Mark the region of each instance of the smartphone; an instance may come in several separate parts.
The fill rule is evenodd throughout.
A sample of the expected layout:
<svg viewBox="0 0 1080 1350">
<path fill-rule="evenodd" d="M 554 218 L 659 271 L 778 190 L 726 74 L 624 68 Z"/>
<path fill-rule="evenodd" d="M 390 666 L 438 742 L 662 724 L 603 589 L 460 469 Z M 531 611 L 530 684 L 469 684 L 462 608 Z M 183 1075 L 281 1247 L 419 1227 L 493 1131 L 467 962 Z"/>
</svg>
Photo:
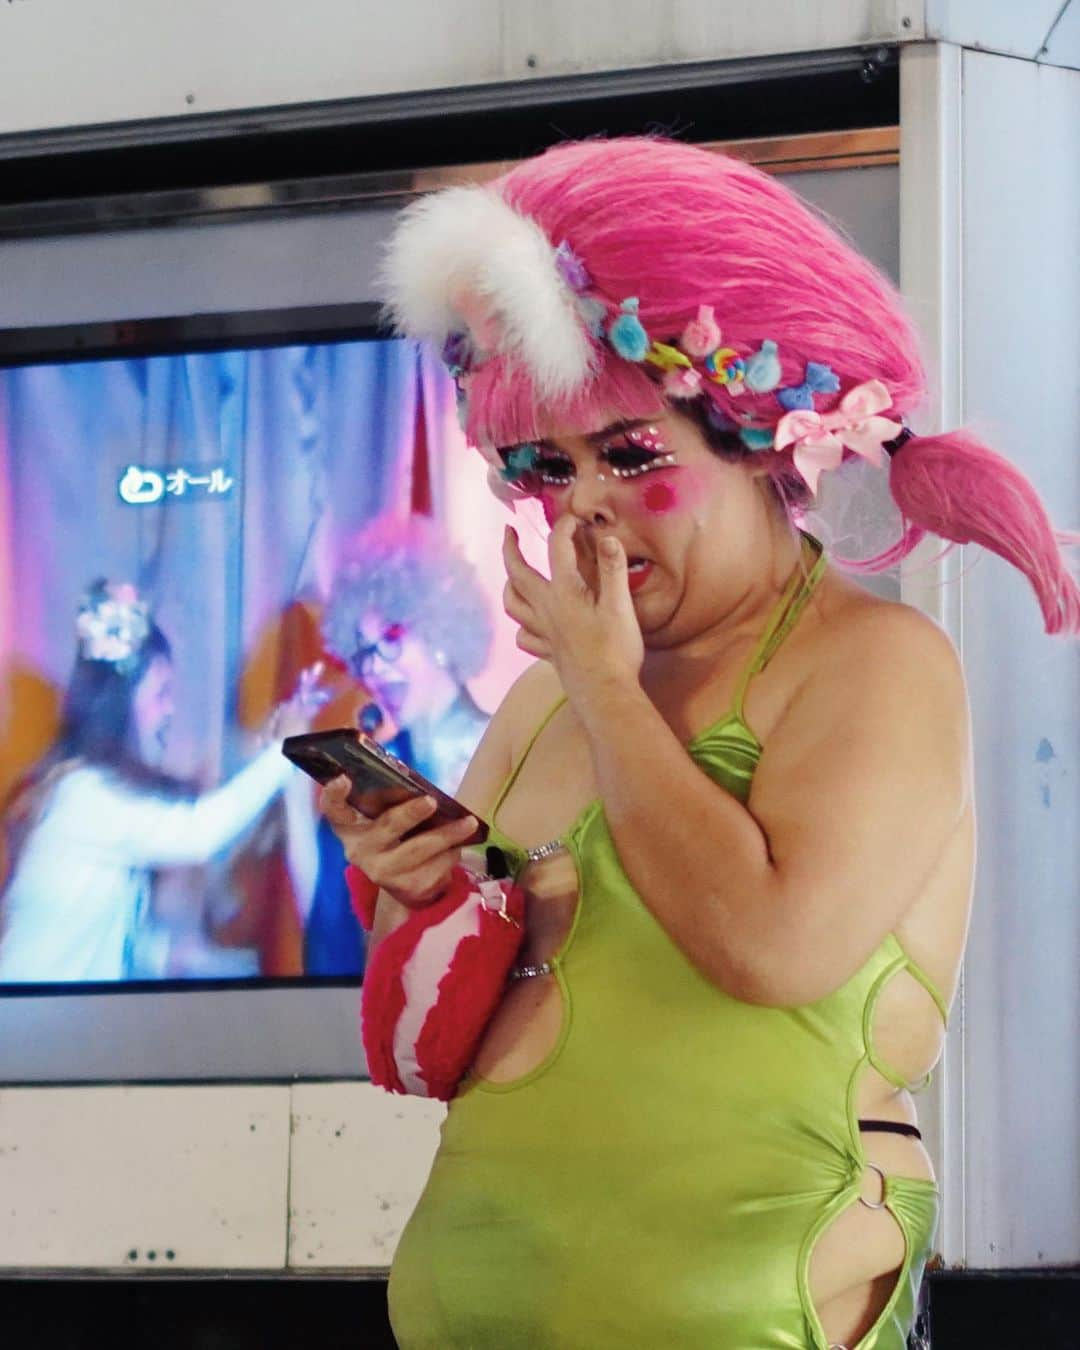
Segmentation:
<svg viewBox="0 0 1080 1350">
<path fill-rule="evenodd" d="M 446 794 L 364 732 L 350 727 L 290 736 L 283 741 L 282 753 L 318 782 L 325 784 L 344 773 L 353 783 L 347 799 L 352 806 L 366 816 L 373 818 L 389 807 L 419 796 L 430 795 L 437 803 L 436 811 L 403 837 L 407 838 L 430 828 L 475 814 L 455 799 Z M 465 846 L 483 842 L 488 836 L 488 825 L 478 820 L 477 830 L 463 842 Z"/>
</svg>

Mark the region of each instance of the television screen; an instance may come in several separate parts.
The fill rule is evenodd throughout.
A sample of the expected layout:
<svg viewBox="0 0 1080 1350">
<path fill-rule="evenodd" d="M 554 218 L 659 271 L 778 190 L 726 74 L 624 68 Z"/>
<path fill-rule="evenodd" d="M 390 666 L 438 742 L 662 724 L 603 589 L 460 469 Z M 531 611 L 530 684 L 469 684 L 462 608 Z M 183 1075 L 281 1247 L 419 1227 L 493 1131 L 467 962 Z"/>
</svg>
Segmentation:
<svg viewBox="0 0 1080 1350">
<path fill-rule="evenodd" d="M 526 662 L 500 606 L 499 536 L 505 516 L 458 428 L 452 385 L 438 362 L 415 346 L 365 329 L 313 341 L 24 362 L 0 370 L 0 636 L 0 785 L 5 827 L 0 869 L 0 991 L 59 984 L 115 988 L 116 983 L 356 979 L 363 973 L 363 939 L 348 904 L 340 845 L 318 817 L 315 785 L 279 754 L 282 735 L 308 728 L 361 725 L 451 793 L 498 697 Z"/>
</svg>

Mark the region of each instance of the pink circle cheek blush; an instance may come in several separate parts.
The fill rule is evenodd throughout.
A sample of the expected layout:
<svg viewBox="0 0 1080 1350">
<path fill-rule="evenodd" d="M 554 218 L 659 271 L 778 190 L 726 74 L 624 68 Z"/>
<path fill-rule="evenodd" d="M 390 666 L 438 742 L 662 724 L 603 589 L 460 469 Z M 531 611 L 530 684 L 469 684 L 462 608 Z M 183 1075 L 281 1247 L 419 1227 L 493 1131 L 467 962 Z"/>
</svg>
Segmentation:
<svg viewBox="0 0 1080 1350">
<path fill-rule="evenodd" d="M 646 485 L 642 491 L 642 505 L 649 514 L 659 516 L 668 514 L 678 506 L 678 497 L 673 487 L 666 483 L 659 483 Z"/>
<path fill-rule="evenodd" d="M 641 512 L 654 518 L 661 517 L 676 513 L 684 515 L 706 500 L 709 494 L 709 487 L 699 474 L 682 470 L 675 474 L 650 475 L 639 485 L 636 506 Z"/>
</svg>

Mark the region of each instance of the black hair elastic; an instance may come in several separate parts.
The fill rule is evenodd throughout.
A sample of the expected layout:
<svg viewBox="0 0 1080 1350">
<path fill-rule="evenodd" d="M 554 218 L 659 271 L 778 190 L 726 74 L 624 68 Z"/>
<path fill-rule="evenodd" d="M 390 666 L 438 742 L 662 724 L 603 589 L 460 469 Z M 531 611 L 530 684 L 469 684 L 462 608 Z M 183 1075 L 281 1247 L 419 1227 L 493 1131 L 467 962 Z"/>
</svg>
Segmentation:
<svg viewBox="0 0 1080 1350">
<path fill-rule="evenodd" d="M 917 434 L 910 427 L 904 426 L 898 436 L 892 440 L 883 443 L 883 448 L 887 451 L 890 456 L 893 456 L 911 439 Z"/>
</svg>

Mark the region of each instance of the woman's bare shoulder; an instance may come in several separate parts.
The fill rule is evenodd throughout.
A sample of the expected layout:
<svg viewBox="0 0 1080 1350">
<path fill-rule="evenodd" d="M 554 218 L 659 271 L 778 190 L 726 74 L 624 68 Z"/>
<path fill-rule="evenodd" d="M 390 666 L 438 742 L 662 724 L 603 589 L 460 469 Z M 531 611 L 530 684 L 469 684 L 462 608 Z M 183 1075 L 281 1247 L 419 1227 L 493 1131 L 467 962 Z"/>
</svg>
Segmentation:
<svg viewBox="0 0 1080 1350">
<path fill-rule="evenodd" d="M 850 583 L 831 602 L 805 651 L 798 694 L 788 706 L 797 722 L 800 708 L 808 716 L 820 716 L 831 704 L 841 713 L 859 711 L 862 724 L 903 723 L 913 716 L 926 716 L 964 754 L 968 732 L 967 692 L 959 654 L 948 634 L 930 616 L 905 603 L 880 597 Z"/>
<path fill-rule="evenodd" d="M 831 664 L 849 666 L 851 678 L 858 678 L 863 665 L 868 662 L 871 668 L 900 667 L 921 685 L 950 681 L 960 690 L 963 685 L 962 670 L 958 653 L 950 637 L 931 617 L 908 604 L 880 597 L 860 589 L 860 595 L 838 605 L 820 633 L 822 658 Z"/>
<path fill-rule="evenodd" d="M 537 660 L 520 674 L 506 693 L 493 714 L 462 782 L 458 795 L 472 809 L 485 812 L 491 805 L 542 717 L 562 695 L 561 685 L 552 664 Z"/>
</svg>

